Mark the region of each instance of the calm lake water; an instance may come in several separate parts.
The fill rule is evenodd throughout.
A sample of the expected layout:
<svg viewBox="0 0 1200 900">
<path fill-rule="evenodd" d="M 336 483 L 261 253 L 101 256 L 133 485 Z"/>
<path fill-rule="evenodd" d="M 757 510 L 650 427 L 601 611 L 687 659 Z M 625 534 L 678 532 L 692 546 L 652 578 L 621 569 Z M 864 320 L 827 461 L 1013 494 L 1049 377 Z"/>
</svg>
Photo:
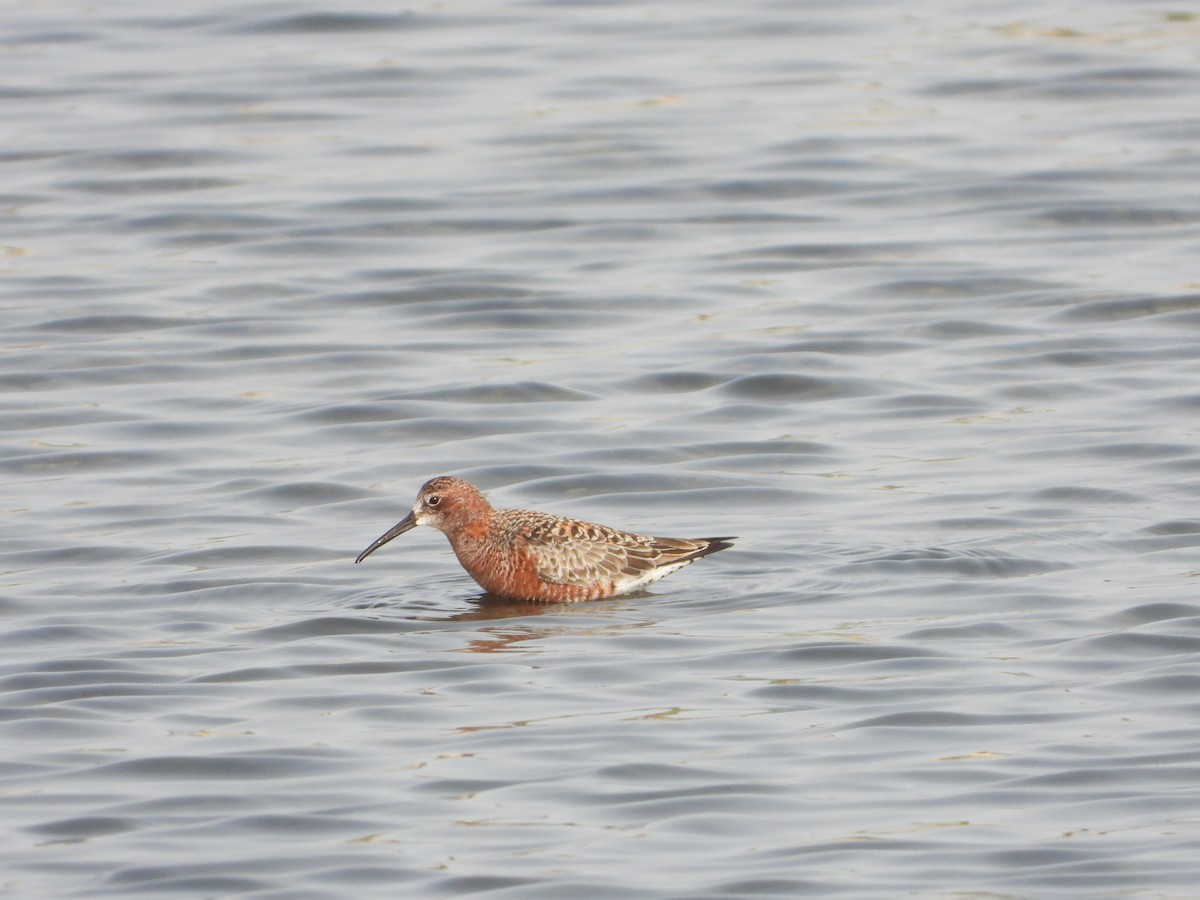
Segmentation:
<svg viewBox="0 0 1200 900">
<path fill-rule="evenodd" d="M 5 897 L 395 898 L 1192 897 L 1200 870 L 1200 10 L 1140 3 L 748 2 L 242 3 L 65 2 L 13 3 L 0 10 L 0 317 L 0 680 L 0 879 Z M 573 606 L 519 606 L 481 596 L 436 531 L 415 530 L 355 567 L 354 555 L 404 514 L 421 482 L 440 473 L 477 481 L 497 505 L 533 507 L 668 537 L 735 533 L 739 544 L 633 596 Z"/>
</svg>

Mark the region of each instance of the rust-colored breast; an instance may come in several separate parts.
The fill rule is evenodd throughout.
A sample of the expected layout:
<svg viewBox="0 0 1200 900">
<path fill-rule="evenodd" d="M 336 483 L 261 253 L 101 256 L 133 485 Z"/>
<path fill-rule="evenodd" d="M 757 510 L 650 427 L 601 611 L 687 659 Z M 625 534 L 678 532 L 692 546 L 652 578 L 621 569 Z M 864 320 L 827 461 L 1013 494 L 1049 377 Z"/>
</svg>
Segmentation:
<svg viewBox="0 0 1200 900">
<path fill-rule="evenodd" d="M 488 520 L 478 519 L 464 526 L 460 531 L 461 536 L 468 540 L 482 542 L 488 537 L 490 529 Z"/>
<path fill-rule="evenodd" d="M 520 599 L 531 599 L 538 596 L 541 583 L 538 577 L 535 561 L 525 548 L 513 547 L 507 555 L 506 559 L 496 572 L 496 583 L 489 589 L 498 595 Z"/>
</svg>

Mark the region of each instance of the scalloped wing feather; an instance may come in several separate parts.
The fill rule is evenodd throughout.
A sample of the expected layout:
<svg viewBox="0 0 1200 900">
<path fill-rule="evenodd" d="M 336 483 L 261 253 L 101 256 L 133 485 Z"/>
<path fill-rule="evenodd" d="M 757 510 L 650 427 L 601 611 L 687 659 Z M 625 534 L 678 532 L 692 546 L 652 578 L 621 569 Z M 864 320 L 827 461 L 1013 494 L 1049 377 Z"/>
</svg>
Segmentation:
<svg viewBox="0 0 1200 900">
<path fill-rule="evenodd" d="M 500 510 L 496 515 L 532 556 L 540 579 L 547 582 L 562 584 L 590 585 L 602 582 L 636 585 L 648 583 L 708 553 L 729 546 L 720 539 L 677 539 L 642 536 L 599 525 L 526 510 Z"/>
</svg>

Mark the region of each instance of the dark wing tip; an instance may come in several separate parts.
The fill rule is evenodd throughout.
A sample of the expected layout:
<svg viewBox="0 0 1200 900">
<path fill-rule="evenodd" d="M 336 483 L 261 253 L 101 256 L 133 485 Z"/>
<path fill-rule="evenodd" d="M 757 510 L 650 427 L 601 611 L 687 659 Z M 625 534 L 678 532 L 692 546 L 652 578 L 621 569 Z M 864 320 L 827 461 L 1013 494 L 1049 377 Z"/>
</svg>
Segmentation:
<svg viewBox="0 0 1200 900">
<path fill-rule="evenodd" d="M 694 554 L 693 558 L 698 558 L 727 549 L 734 546 L 733 541 L 737 540 L 737 536 L 720 537 L 702 538 L 696 540 L 704 542 L 706 546 L 702 549 Z"/>
</svg>

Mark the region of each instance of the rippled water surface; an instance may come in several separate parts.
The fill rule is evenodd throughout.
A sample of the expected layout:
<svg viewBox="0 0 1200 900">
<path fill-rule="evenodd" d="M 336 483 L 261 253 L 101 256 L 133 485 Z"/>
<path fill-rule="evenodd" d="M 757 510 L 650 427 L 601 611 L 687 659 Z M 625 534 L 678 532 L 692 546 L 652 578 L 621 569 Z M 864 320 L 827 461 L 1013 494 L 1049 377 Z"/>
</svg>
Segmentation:
<svg viewBox="0 0 1200 900">
<path fill-rule="evenodd" d="M 0 211 L 0 571 L 0 869 L 6 897 L 795 897 L 799 896 L 1188 897 L 1200 876 L 1200 57 L 1200 11 L 1143 4 L 694 2 L 164 3 L 13 3 L 0 12 Z M 535 507 L 665 536 L 739 534 L 739 544 L 633 596 L 573 606 L 521 606 L 480 595 L 436 531 L 415 530 L 355 567 L 353 556 L 404 513 L 424 479 L 448 472 L 477 481 L 498 505 Z"/>
</svg>

